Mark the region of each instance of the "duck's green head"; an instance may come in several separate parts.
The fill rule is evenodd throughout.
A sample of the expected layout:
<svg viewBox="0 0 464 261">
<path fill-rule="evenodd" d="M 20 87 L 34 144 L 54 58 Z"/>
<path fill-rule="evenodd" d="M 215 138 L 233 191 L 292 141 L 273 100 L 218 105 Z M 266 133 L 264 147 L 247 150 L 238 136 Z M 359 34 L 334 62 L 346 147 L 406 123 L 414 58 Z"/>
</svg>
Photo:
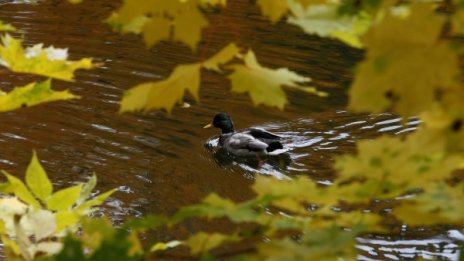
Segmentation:
<svg viewBox="0 0 464 261">
<path fill-rule="evenodd" d="M 211 127 L 211 125 L 217 128 L 219 128 L 221 129 L 223 134 L 228 133 L 234 132 L 234 126 L 232 121 L 230 117 L 227 113 L 220 113 L 216 115 L 215 116 L 212 123 L 204 127 Z"/>
</svg>

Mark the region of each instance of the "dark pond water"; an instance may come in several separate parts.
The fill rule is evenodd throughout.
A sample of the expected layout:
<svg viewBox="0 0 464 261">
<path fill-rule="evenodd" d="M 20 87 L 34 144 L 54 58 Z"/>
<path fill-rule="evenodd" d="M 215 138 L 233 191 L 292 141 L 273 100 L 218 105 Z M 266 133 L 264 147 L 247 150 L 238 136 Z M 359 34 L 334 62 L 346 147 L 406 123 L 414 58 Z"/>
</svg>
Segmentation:
<svg viewBox="0 0 464 261">
<path fill-rule="evenodd" d="M 229 1 L 229 8 L 222 18 L 213 12 L 209 16 L 213 27 L 205 31 L 205 39 L 196 55 L 182 45 L 160 44 L 148 51 L 139 38 L 131 35 L 122 36 L 114 33 L 101 22 L 119 3 L 111 0 L 92 0 L 83 5 L 73 6 L 61 1 L 44 1 L 37 4 L 25 4 L 20 1 L 0 1 L 0 19 L 22 29 L 16 36 L 25 35 L 25 44 L 43 43 L 57 47 L 69 47 L 72 58 L 91 57 L 105 65 L 97 70 L 79 72 L 75 83 L 53 82 L 56 89 L 68 88 L 83 98 L 79 100 L 61 102 L 0 114 L 0 167 L 21 177 L 30 158 L 32 149 L 36 149 L 43 163 L 57 186 L 68 186 L 75 182 L 86 180 L 94 171 L 99 177 L 98 190 L 105 191 L 116 187 L 120 190 L 105 205 L 104 211 L 117 223 L 131 216 L 142 216 L 148 213 L 172 214 L 181 206 L 197 202 L 212 191 L 238 201 L 248 199 L 252 194 L 249 188 L 255 175 L 271 175 L 280 178 L 290 178 L 304 174 L 328 185 L 334 176 L 331 169 L 333 156 L 354 151 L 354 141 L 384 134 L 398 134 L 414 130 L 417 123 L 414 119 L 402 126 L 401 120 L 389 114 L 373 115 L 353 115 L 343 110 L 347 100 L 345 93 L 351 79 L 351 69 L 354 63 L 361 59 L 362 52 L 345 47 L 340 43 L 306 35 L 297 28 L 282 23 L 272 26 L 258 15 L 257 9 L 246 0 Z M 250 46 L 264 65 L 271 67 L 287 67 L 313 79 L 315 84 L 331 94 L 327 99 L 289 92 L 291 104 L 283 111 L 262 107 L 253 107 L 247 97 L 230 93 L 228 82 L 215 74 L 203 73 L 200 103 L 187 99 L 192 106 L 188 109 L 178 108 L 169 116 L 162 112 L 118 115 L 118 103 L 124 90 L 139 83 L 165 78 L 177 63 L 188 63 L 213 54 L 232 40 Z M 232 161 L 214 153 L 216 130 L 205 130 L 201 127 L 211 121 L 212 115 L 224 110 L 231 114 L 237 127 L 260 127 L 283 135 L 289 151 L 289 164 L 275 164 L 271 161 L 259 166 L 251 162 Z M 360 260 L 395 260 L 417 256 L 457 258 L 456 247 L 463 244 L 464 236 L 460 231 L 437 228 L 411 232 L 406 226 L 388 236 L 373 236 L 359 239 L 359 248 L 363 250 Z M 9 73 L 2 69 L 1 89 L 8 90 L 14 85 L 27 83 L 34 77 Z"/>
</svg>

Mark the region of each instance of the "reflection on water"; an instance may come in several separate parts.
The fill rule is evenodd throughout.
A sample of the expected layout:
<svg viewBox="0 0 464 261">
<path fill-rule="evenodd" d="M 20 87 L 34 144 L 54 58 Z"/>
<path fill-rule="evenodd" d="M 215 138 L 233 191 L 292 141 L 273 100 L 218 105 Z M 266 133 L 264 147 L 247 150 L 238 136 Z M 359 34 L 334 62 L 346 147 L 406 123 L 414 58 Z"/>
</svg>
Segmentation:
<svg viewBox="0 0 464 261">
<path fill-rule="evenodd" d="M 281 178 L 291 178 L 303 174 L 325 184 L 330 184 L 334 177 L 332 167 L 334 155 L 354 152 L 354 141 L 361 139 L 370 139 L 382 134 L 399 135 L 414 130 L 418 120 L 412 119 L 405 123 L 391 114 L 353 115 L 343 110 L 346 102 L 346 89 L 351 79 L 351 67 L 361 56 L 360 51 L 348 48 L 337 42 L 306 35 L 298 28 L 280 23 L 272 27 L 247 0 L 228 1 L 230 8 L 225 17 L 210 14 L 212 29 L 205 30 L 206 38 L 199 48 L 207 47 L 206 56 L 212 55 L 232 40 L 254 49 L 260 62 L 269 67 L 286 67 L 314 79 L 315 85 L 324 86 L 331 96 L 325 99 L 294 92 L 288 92 L 290 103 L 284 111 L 262 107 L 253 107 L 246 96 L 229 93 L 229 82 L 215 74 L 205 71 L 202 78 L 201 103 L 188 99 L 191 108 L 176 108 L 171 116 L 158 112 L 143 114 L 118 114 L 118 104 L 124 90 L 139 83 L 165 78 L 177 63 L 190 63 L 198 60 L 201 54 L 191 52 L 186 46 L 161 44 L 148 51 L 138 37 L 113 33 L 102 21 L 119 3 L 111 0 L 92 0 L 76 6 L 59 0 L 39 1 L 38 5 L 23 4 L 19 1 L 0 1 L 0 19 L 22 29 L 15 36 L 25 36 L 25 43 L 31 45 L 40 42 L 62 48 L 69 47 L 72 59 L 90 56 L 105 65 L 95 70 L 79 72 L 75 83 L 53 82 L 55 90 L 68 88 L 83 99 L 56 103 L 0 114 L 0 168 L 22 177 L 30 157 L 32 149 L 36 149 L 56 186 L 67 187 L 71 183 L 85 180 L 95 172 L 98 177 L 98 192 L 119 188 L 99 214 L 107 213 L 115 222 L 120 222 L 130 216 L 140 216 L 150 213 L 172 214 L 180 207 L 197 202 L 211 191 L 240 202 L 254 195 L 249 189 L 255 175 L 271 175 Z M 280 157 L 266 158 L 264 164 L 260 164 L 254 159 L 233 158 L 217 149 L 213 131 L 201 129 L 219 111 L 228 111 L 239 127 L 259 127 L 282 135 L 288 152 Z M 363 258 L 376 260 L 410 258 L 411 252 L 420 253 L 425 257 L 441 254 L 454 259 L 456 245 L 463 245 L 462 237 L 452 237 L 445 228 L 426 233 L 405 228 L 409 238 L 393 235 L 389 238 L 359 238 L 359 248 L 365 252 Z M 2 72 L 1 90 L 8 91 L 15 85 L 22 85 L 35 78 L 27 75 Z"/>
<path fill-rule="evenodd" d="M 458 260 L 459 256 L 459 252 L 458 250 L 462 245 L 464 241 L 464 234 L 457 230 L 449 230 L 446 234 L 432 238 L 412 239 L 374 239 L 358 238 L 358 243 L 357 248 L 363 251 L 365 253 L 358 256 L 358 260 L 372 261 L 373 260 L 394 260 L 415 259 L 421 257 L 426 259 L 441 260 Z"/>
</svg>

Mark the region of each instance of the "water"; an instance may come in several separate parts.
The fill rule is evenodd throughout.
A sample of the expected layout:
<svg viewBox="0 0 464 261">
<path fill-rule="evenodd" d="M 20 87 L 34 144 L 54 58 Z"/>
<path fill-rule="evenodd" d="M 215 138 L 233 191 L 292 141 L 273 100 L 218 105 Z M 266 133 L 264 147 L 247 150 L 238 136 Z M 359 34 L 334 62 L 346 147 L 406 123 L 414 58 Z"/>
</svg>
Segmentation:
<svg viewBox="0 0 464 261">
<path fill-rule="evenodd" d="M 76 83 L 53 82 L 55 90 L 69 88 L 83 99 L 61 102 L 0 114 L 0 168 L 22 177 L 33 149 L 37 150 L 56 187 L 63 187 L 85 180 L 94 172 L 98 175 L 98 192 L 119 188 L 118 192 L 111 197 L 103 210 L 116 224 L 131 216 L 142 216 L 147 213 L 173 214 L 180 206 L 196 203 L 211 191 L 240 202 L 253 196 L 249 187 L 255 175 L 271 175 L 280 178 L 289 178 L 305 175 L 325 184 L 330 184 L 334 176 L 332 169 L 333 157 L 342 153 L 353 152 L 355 140 L 373 138 L 383 134 L 398 134 L 413 131 L 418 122 L 412 118 L 403 126 L 401 120 L 390 114 L 370 115 L 353 115 L 344 110 L 347 101 L 346 92 L 352 77 L 351 68 L 363 56 L 360 51 L 348 48 L 337 42 L 306 35 L 300 29 L 281 23 L 272 27 L 247 0 L 228 1 L 230 8 L 223 17 L 211 12 L 210 21 L 215 26 L 204 31 L 205 38 L 196 54 L 182 45 L 160 44 L 148 51 L 138 36 L 114 34 L 102 21 L 119 3 L 109 0 L 92 0 L 83 5 L 74 6 L 61 1 L 41 1 L 37 4 L 23 4 L 19 1 L 0 1 L 0 20 L 11 23 L 22 30 L 15 36 L 25 35 L 25 44 L 31 45 L 40 42 L 62 48 L 69 47 L 72 59 L 89 56 L 105 64 L 99 69 L 78 72 Z M 253 107 L 248 97 L 230 93 L 228 81 L 214 73 L 202 72 L 201 101 L 197 103 L 187 96 L 190 108 L 176 108 L 171 116 L 158 111 L 146 114 L 118 114 L 118 103 L 124 90 L 139 83 L 166 78 L 177 63 L 189 63 L 213 54 L 232 40 L 253 49 L 261 63 L 272 68 L 287 67 L 313 79 L 315 84 L 331 94 L 325 99 L 295 92 L 288 92 L 290 102 L 285 111 L 263 107 Z M 456 245 L 463 245 L 463 235 L 459 231 L 440 228 L 424 231 L 405 228 L 386 236 L 371 235 L 359 239 L 359 248 L 364 251 L 360 259 L 373 260 L 408 258 L 417 253 L 425 257 L 441 256 L 456 259 Z M 215 140 L 218 129 L 201 129 L 221 110 L 230 113 L 238 128 L 259 127 L 281 134 L 288 149 L 288 159 L 265 162 L 262 166 L 255 162 L 228 158 L 216 153 Z M 24 84 L 37 77 L 10 73 L 2 69 L 3 80 L 0 84 L 1 90 L 10 90 L 13 85 Z"/>
</svg>

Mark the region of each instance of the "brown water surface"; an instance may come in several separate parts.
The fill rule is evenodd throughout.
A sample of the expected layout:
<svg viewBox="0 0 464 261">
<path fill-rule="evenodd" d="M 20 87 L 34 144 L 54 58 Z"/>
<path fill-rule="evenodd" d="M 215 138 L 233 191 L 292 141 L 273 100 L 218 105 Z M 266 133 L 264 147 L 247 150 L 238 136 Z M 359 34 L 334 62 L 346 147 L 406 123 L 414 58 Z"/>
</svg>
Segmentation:
<svg viewBox="0 0 464 261">
<path fill-rule="evenodd" d="M 343 110 L 347 100 L 345 94 L 351 80 L 351 67 L 363 56 L 360 51 L 348 48 L 338 42 L 307 35 L 297 28 L 283 23 L 272 26 L 260 16 L 257 9 L 246 0 L 231 0 L 224 16 L 209 13 L 210 21 L 214 26 L 204 32 L 204 41 L 196 54 L 183 45 L 161 44 L 148 50 L 137 36 L 114 34 L 102 21 L 119 3 L 109 0 L 91 0 L 82 5 L 73 6 L 63 1 L 43 1 L 36 5 L 4 0 L 0 2 L 0 20 L 11 23 L 21 30 L 16 36 L 24 35 L 26 44 L 30 45 L 41 42 L 63 48 L 69 47 L 72 58 L 91 57 L 105 65 L 98 69 L 78 72 L 76 83 L 54 82 L 55 89 L 69 88 L 83 99 L 51 104 L 0 114 L 0 168 L 19 176 L 23 175 L 33 149 L 37 150 L 42 161 L 57 186 L 68 186 L 75 182 L 84 181 L 94 172 L 99 176 L 98 191 L 105 191 L 115 187 L 120 189 L 107 203 L 104 210 L 116 223 L 132 216 L 142 216 L 148 213 L 172 214 L 181 206 L 195 203 L 212 191 L 235 200 L 244 200 L 252 196 L 250 186 L 255 175 L 271 175 L 281 178 L 290 178 L 302 175 L 308 176 L 329 185 L 334 174 L 331 169 L 334 155 L 354 151 L 354 141 L 384 134 L 398 134 L 414 130 L 418 122 L 412 119 L 404 126 L 401 120 L 389 114 L 371 115 L 352 115 Z M 315 84 L 332 94 L 325 99 L 294 92 L 289 93 L 290 105 L 283 111 L 265 107 L 253 107 L 248 97 L 229 93 L 230 84 L 219 75 L 204 72 L 200 103 L 187 98 L 191 108 L 176 108 L 171 116 L 161 112 L 142 114 L 118 114 L 118 103 L 124 90 L 139 83 L 161 79 L 168 75 L 176 64 L 193 62 L 213 54 L 232 40 L 247 46 L 255 51 L 260 62 L 269 67 L 287 67 L 313 79 Z M 212 120 L 213 115 L 223 110 L 231 114 L 237 127 L 260 127 L 281 134 L 289 151 L 287 164 L 269 162 L 259 167 L 256 163 L 231 159 L 215 152 L 217 130 L 205 130 L 201 127 Z M 456 249 L 464 240 L 464 235 L 456 230 L 434 229 L 430 231 L 410 231 L 405 227 L 390 237 L 373 237 L 359 238 L 359 248 L 363 250 L 360 260 L 377 260 L 436 256 L 456 259 Z M 11 74 L 3 69 L 0 89 L 6 90 L 35 78 L 25 75 Z"/>
</svg>

